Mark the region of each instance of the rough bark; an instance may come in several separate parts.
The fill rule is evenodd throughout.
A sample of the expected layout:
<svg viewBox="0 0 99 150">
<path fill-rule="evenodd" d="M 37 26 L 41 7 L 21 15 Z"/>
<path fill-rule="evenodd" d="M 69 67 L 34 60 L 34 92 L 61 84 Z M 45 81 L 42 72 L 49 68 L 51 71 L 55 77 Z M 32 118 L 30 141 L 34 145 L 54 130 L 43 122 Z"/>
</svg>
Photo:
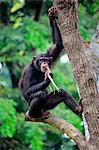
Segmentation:
<svg viewBox="0 0 99 150">
<path fill-rule="evenodd" d="M 56 128 L 61 132 L 64 134 L 65 134 L 75 141 L 79 148 L 79 149 L 84 150 L 97 150 L 90 144 L 92 143 L 88 143 L 85 139 L 81 132 L 77 129 L 71 124 L 69 123 L 65 120 L 55 116 L 51 115 L 49 115 L 51 116 L 46 119 L 42 120 L 30 118 L 26 118 L 26 120 L 33 122 L 43 122 L 48 124 Z"/>
<path fill-rule="evenodd" d="M 90 51 L 90 60 L 92 64 L 93 69 L 95 74 L 97 85 L 98 91 L 99 93 L 99 25 L 98 23 L 96 32 L 92 39 L 91 43 L 88 49 L 87 50 L 88 54 Z"/>
<path fill-rule="evenodd" d="M 99 96 L 97 88 L 96 83 L 95 77 L 91 66 L 86 56 L 84 49 L 83 42 L 77 28 L 77 0 L 54 0 L 54 5 L 56 6 L 58 15 L 58 19 L 57 19 L 61 32 L 64 46 L 68 53 L 69 59 L 72 64 L 73 70 L 74 75 L 78 85 L 80 93 L 80 95 L 83 99 L 82 103 L 83 105 L 83 109 L 85 118 L 87 122 L 89 131 L 90 133 L 90 142 L 99 149 L 99 101 L 98 103 Z"/>
</svg>

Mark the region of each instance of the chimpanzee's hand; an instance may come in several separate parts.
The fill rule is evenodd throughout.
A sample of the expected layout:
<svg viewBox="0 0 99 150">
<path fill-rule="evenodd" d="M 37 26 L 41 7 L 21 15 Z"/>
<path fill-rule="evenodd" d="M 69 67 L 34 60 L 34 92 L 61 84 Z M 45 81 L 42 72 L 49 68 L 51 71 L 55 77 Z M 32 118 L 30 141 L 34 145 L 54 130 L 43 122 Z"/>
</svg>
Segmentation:
<svg viewBox="0 0 99 150">
<path fill-rule="evenodd" d="M 53 79 L 53 76 L 49 67 L 46 67 L 45 78 L 45 80 L 48 79 L 49 74 Z"/>
<path fill-rule="evenodd" d="M 45 77 L 45 81 L 48 77 L 48 76 L 51 72 L 50 68 L 48 67 L 46 67 Z"/>
<path fill-rule="evenodd" d="M 53 20 L 53 19 L 57 18 L 56 19 L 58 18 L 57 14 L 57 10 L 56 7 L 51 7 L 48 11 L 48 15 L 49 19 Z"/>
</svg>

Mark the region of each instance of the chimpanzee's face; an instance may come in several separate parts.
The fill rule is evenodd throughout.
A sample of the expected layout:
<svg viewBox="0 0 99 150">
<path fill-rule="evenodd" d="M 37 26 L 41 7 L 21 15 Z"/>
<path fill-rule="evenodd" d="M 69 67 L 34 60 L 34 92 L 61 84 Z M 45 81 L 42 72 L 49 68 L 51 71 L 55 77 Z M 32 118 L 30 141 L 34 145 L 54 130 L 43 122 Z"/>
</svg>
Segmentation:
<svg viewBox="0 0 99 150">
<path fill-rule="evenodd" d="M 34 64 L 37 70 L 38 70 L 44 73 L 46 72 L 48 66 L 50 69 L 51 61 L 50 57 L 46 54 L 40 54 L 42 55 L 38 55 L 34 60 Z"/>
<path fill-rule="evenodd" d="M 41 72 L 46 72 L 47 68 L 50 68 L 49 59 L 48 57 L 41 57 L 39 60 L 39 64 Z"/>
</svg>

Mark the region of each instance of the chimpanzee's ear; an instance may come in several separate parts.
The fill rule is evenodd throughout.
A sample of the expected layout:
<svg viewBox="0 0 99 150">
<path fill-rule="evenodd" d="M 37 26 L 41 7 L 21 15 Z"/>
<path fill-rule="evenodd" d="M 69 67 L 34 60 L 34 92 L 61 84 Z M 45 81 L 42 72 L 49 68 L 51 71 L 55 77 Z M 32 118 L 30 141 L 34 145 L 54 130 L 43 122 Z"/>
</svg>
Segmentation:
<svg viewBox="0 0 99 150">
<path fill-rule="evenodd" d="M 32 59 L 35 60 L 36 59 L 36 55 L 35 57 L 34 55 Z"/>
<path fill-rule="evenodd" d="M 35 58 L 36 60 L 36 56 L 33 56 L 32 59 L 32 63 L 33 65 Z"/>
<path fill-rule="evenodd" d="M 54 57 L 50 57 L 50 60 L 54 59 L 52 58 Z"/>
</svg>

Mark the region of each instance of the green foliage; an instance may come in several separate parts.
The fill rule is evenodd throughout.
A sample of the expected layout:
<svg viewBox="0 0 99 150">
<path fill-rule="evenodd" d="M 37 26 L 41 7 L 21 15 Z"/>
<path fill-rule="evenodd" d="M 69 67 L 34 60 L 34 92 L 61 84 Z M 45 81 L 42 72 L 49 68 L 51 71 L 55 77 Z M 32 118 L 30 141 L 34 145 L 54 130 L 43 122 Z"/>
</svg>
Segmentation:
<svg viewBox="0 0 99 150">
<path fill-rule="evenodd" d="M 24 144 L 29 145 L 29 149 L 36 149 L 41 150 L 44 144 L 42 141 L 43 137 L 44 135 L 45 137 L 45 132 L 43 131 L 41 127 L 42 125 L 35 123 L 29 123 L 24 120 L 24 115 L 22 114 L 19 115 L 18 113 L 17 117 L 17 121 L 18 123 L 16 127 L 16 133 L 15 138 L 19 140 L 21 140 L 19 141 L 23 144 L 26 143 Z"/>
<path fill-rule="evenodd" d="M 77 91 L 76 86 L 75 80 L 73 74 L 71 70 L 72 70 L 71 64 L 67 63 L 68 64 L 64 64 L 59 61 L 58 61 L 56 65 L 55 63 L 55 66 L 52 70 L 52 71 L 54 75 L 54 80 L 57 86 L 60 88 L 66 89 L 69 93 L 70 92 L 71 95 L 76 99 L 78 99 Z M 60 73 L 61 71 L 61 75 L 57 75 Z"/>
<path fill-rule="evenodd" d="M 81 34 L 81 35 L 85 41 L 91 40 L 93 34 L 94 34 L 96 26 L 97 26 L 98 18 L 98 13 L 97 8 L 98 10 L 98 4 L 96 3 L 93 4 L 95 5 L 89 5 L 86 1 L 86 4 L 88 4 L 90 8 L 91 10 L 92 8 L 92 11 L 90 10 L 92 12 L 88 13 L 87 11 L 87 7 L 84 7 L 84 6 L 80 4 L 78 10 L 78 24 L 79 30 Z M 96 10 L 94 13 L 93 10 Z M 89 13 L 93 12 L 92 13 L 92 14 Z"/>
<path fill-rule="evenodd" d="M 3 90 L 3 86 L 8 87 L 12 87 L 11 79 L 9 71 L 5 64 L 2 65 L 1 63 L 1 67 L 2 67 L 0 70 L 0 96 Z M 1 88 L 1 86 L 2 86 L 2 87 Z M 5 94 L 5 91 L 4 92 Z"/>
<path fill-rule="evenodd" d="M 29 40 L 33 46 L 38 48 L 40 52 L 41 51 L 42 51 L 46 49 L 49 44 L 48 43 L 47 36 L 48 38 L 49 29 L 43 25 L 41 23 L 41 25 L 37 22 L 33 22 L 30 24 L 28 24 L 29 21 L 25 21 L 27 22 L 25 25 L 27 33 L 26 35 L 25 33 L 25 38 L 28 42 Z"/>
<path fill-rule="evenodd" d="M 93 2 L 90 0 L 79 0 L 86 9 L 88 14 L 93 15 L 97 10 L 98 12 L 98 4 L 99 4 L 98 0 L 93 0 Z"/>
<path fill-rule="evenodd" d="M 16 104 L 13 100 L 9 99 L 4 99 L 0 98 L 0 135 L 3 137 L 13 137 L 13 136 L 15 133 L 16 116 L 16 110 L 15 112 L 14 106 L 16 106 Z"/>
<path fill-rule="evenodd" d="M 42 125 L 29 123 L 24 120 L 24 115 L 20 113 L 20 114 L 17 113 L 15 109 L 16 104 L 17 103 L 10 99 L 4 99 L 0 98 L 0 137 L 5 138 L 9 137 L 9 139 L 10 141 L 10 138 L 14 138 L 18 140 L 19 142 L 20 140 L 20 144 L 25 145 L 23 144 L 28 145 L 29 145 L 29 149 L 36 149 L 41 150 L 44 144 L 42 141 L 43 137 L 45 134 L 45 132 L 41 129 Z"/>
<path fill-rule="evenodd" d="M 0 0 L 2 2 L 8 3 L 11 4 L 11 0 Z"/>
<path fill-rule="evenodd" d="M 42 24 L 40 24 L 37 22 L 32 21 L 32 19 L 28 17 L 22 17 L 22 14 L 20 13 L 19 12 L 18 16 L 12 16 L 11 19 L 14 23 L 14 24 L 7 27 L 3 27 L 1 31 L 0 29 L 0 49 L 0 60 L 3 62 L 9 62 L 20 63 L 20 65 L 25 65 L 29 61 L 31 57 L 31 53 L 36 50 L 34 49 L 36 48 L 41 52 L 48 47 L 49 47 L 48 41 L 49 33 L 49 28 L 44 25 L 42 20 Z M 20 22 L 16 21 L 20 19 Z M 45 19 L 44 20 L 45 22 Z"/>
</svg>

